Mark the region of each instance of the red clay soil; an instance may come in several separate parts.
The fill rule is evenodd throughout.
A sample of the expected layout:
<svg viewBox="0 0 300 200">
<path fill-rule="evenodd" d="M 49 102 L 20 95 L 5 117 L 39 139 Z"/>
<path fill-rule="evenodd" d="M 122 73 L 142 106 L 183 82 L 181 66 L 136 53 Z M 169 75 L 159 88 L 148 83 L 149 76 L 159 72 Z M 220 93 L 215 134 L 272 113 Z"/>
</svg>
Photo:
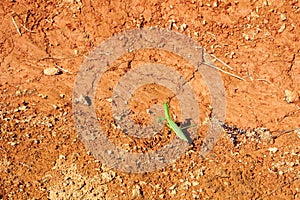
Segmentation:
<svg viewBox="0 0 300 200">
<path fill-rule="evenodd" d="M 0 199 L 300 199 L 300 130 L 294 130 L 300 127 L 300 2 L 296 0 L 286 1 L 271 0 L 243 1 L 203 1 L 163 0 L 143 1 L 90 1 L 86 0 L 34 1 L 5 0 L 0 2 L 0 126 Z M 73 88 L 76 75 L 86 57 L 100 44 L 114 35 L 131 29 L 157 27 L 171 29 L 190 37 L 206 49 L 206 52 L 215 56 L 230 66 L 232 70 L 219 62 L 215 62 L 216 66 L 242 78 L 241 80 L 220 71 L 226 94 L 226 124 L 245 130 L 251 130 L 255 136 L 238 136 L 239 144 L 234 146 L 229 135 L 224 131 L 212 151 L 204 158 L 198 158 L 203 137 L 198 138 L 193 146 L 179 159 L 162 169 L 154 172 L 141 174 L 130 174 L 107 167 L 93 157 L 78 137 L 72 113 Z M 179 62 L 182 70 L 189 67 L 183 60 L 148 51 L 132 57 L 126 55 L 122 63 L 137 63 L 140 59 L 164 60 L 165 64 L 176 67 Z M 137 107 L 139 102 L 153 103 L 145 99 L 145 95 L 153 95 L 150 87 L 142 88 L 132 105 Z M 171 139 L 176 137 L 174 133 L 161 133 L 159 140 L 152 140 L 164 145 Z M 117 145 L 130 143 L 130 139 L 121 139 L 111 133 L 109 138 Z M 110 111 L 104 109 L 101 123 L 111 124 Z M 204 109 L 204 114 L 209 115 L 208 101 L 205 95 L 199 103 Z M 46 68 L 55 68 L 61 72 L 50 75 L 43 73 Z M 172 93 L 162 92 L 155 97 L 161 102 Z M 101 81 L 102 87 L 115 83 L 108 79 Z M 150 151 L 149 146 L 143 146 L 143 142 L 136 141 L 136 145 Z M 118 70 L 118 60 L 113 68 Z M 152 144 L 154 149 L 158 148 L 157 144 Z M 176 113 L 176 101 L 173 107 Z"/>
</svg>

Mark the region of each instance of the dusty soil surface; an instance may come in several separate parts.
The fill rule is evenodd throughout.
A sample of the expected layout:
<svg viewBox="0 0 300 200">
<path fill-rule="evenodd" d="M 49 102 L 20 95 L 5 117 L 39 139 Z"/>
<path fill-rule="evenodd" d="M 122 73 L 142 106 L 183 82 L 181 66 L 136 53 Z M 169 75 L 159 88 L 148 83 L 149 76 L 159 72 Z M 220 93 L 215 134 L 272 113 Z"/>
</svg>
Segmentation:
<svg viewBox="0 0 300 200">
<path fill-rule="evenodd" d="M 0 2 L 0 63 L 0 199 L 254 199 L 300 199 L 300 130 L 292 130 L 300 127 L 300 104 L 299 100 L 300 84 L 300 4 L 297 0 L 287 1 L 195 1 L 91 1 L 83 0 L 39 1 L 11 1 L 5 0 Z M 229 65 L 233 70 L 216 61 L 217 67 L 243 78 L 242 80 L 221 72 L 226 94 L 226 124 L 248 131 L 250 136 L 238 135 L 238 145 L 233 144 L 229 135 L 230 127 L 223 133 L 212 151 L 204 158 L 199 158 L 200 147 L 203 140 L 205 128 L 199 128 L 199 137 L 184 155 L 163 169 L 154 172 L 141 174 L 129 174 L 107 167 L 93 157 L 78 137 L 72 114 L 72 102 L 75 77 L 81 65 L 90 52 L 102 42 L 121 32 L 144 27 L 159 27 L 173 30 L 189 36 L 205 48 L 207 53 L 214 55 Z M 106 126 L 109 131 L 109 137 L 116 145 L 127 144 L 128 150 L 134 150 L 134 144 L 143 150 L 152 150 L 166 144 L 176 135 L 170 132 L 162 132 L 158 138 L 151 140 L 151 144 L 144 145 L 146 141 L 131 143 L 131 139 L 120 139 L 110 126 Z M 155 96 L 156 102 L 147 101 L 144 97 L 153 93 L 151 87 L 141 89 L 132 105 L 136 109 L 145 110 L 150 103 L 160 103 L 173 94 L 166 92 L 162 92 Z M 136 63 L 142 59 L 158 62 L 164 59 L 164 54 L 142 52 L 136 56 L 123 58 L 124 66 L 116 61 L 114 68 L 120 75 L 126 70 L 126 63 Z M 201 96 L 201 90 L 195 87 L 200 99 L 199 106 L 204 109 L 202 121 L 209 115 L 209 101 L 206 93 Z M 98 113 L 102 125 L 111 124 L 108 107 L 104 107 L 104 114 Z M 175 68 L 179 62 L 185 67 L 183 60 L 174 58 L 162 62 Z M 48 76 L 43 72 L 48 68 L 59 69 L 60 73 Z M 116 82 L 107 79 L 100 82 L 102 88 Z M 175 114 L 178 105 L 174 99 L 172 110 Z M 139 102 L 143 102 L 143 108 L 138 108 Z M 117 70 L 121 65 L 122 71 Z"/>
</svg>

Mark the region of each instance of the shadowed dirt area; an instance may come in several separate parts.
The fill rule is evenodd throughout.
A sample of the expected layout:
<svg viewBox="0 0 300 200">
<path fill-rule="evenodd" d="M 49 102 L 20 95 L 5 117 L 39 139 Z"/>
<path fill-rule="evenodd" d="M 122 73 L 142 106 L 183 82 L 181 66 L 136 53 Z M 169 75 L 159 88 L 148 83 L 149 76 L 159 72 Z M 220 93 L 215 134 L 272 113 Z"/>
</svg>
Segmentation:
<svg viewBox="0 0 300 200">
<path fill-rule="evenodd" d="M 300 4 L 297 0 L 287 1 L 216 1 L 156 1 L 116 1 L 61 0 L 57 1 L 11 1 L 5 0 L 0 2 L 0 181 L 0 199 L 300 199 L 300 99 Z M 164 168 L 153 172 L 136 174 L 130 174 L 108 167 L 94 157 L 88 150 L 78 136 L 72 112 L 74 82 L 80 67 L 91 51 L 114 35 L 133 29 L 157 27 L 178 32 L 190 37 L 206 50 L 217 67 L 232 74 L 220 72 L 226 92 L 226 113 L 224 130 L 212 151 L 205 158 L 200 158 L 199 154 L 207 129 L 207 123 L 210 119 L 211 107 L 210 95 L 201 77 L 194 74 L 191 65 L 179 56 L 166 52 L 148 49 L 126 54 L 112 64 L 99 82 L 95 98 L 96 113 L 99 123 L 112 143 L 130 152 L 144 152 L 156 150 L 167 144 L 177 136 L 166 127 L 150 139 L 140 139 L 131 137 L 120 131 L 116 126 L 110 110 L 112 89 L 121 77 L 131 69 L 138 67 L 140 63 L 159 63 L 169 66 L 187 78 L 196 95 L 201 112 L 198 136 L 183 155 Z M 152 85 L 148 85 L 136 91 L 132 99 L 128 104 L 133 111 L 131 118 L 140 125 L 149 123 L 147 109 L 155 104 L 160 105 L 169 98 L 172 117 L 177 116 L 176 121 L 180 122 L 179 107 L 178 101 L 172 92 L 166 88 Z M 231 69 L 214 58 L 216 57 L 229 65 Z"/>
</svg>

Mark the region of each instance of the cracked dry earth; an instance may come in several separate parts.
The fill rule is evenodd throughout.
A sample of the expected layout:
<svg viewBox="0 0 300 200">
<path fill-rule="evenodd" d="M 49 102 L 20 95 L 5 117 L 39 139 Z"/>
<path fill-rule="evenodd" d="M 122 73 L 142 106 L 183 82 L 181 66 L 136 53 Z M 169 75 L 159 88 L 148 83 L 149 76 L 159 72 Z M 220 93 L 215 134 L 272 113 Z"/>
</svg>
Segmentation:
<svg viewBox="0 0 300 200">
<path fill-rule="evenodd" d="M 300 104 L 299 100 L 300 84 L 300 2 L 296 0 L 286 1 L 269 0 L 237 1 L 216 0 L 212 1 L 155 0 L 151 1 L 91 1 L 85 0 L 33 1 L 5 0 L 0 2 L 1 29 L 0 36 L 0 199 L 300 199 L 300 131 Z M 222 60 L 233 69 L 230 69 L 216 60 L 215 65 L 220 68 L 242 78 L 241 80 L 220 71 L 226 94 L 226 114 L 224 130 L 212 151 L 204 158 L 199 158 L 199 152 L 206 129 L 205 125 L 199 127 L 199 136 L 188 151 L 165 168 L 154 172 L 141 174 L 129 174 L 110 168 L 94 158 L 78 137 L 72 113 L 72 102 L 75 77 L 84 60 L 100 43 L 121 32 L 144 27 L 157 27 L 170 29 L 190 37 L 206 49 L 206 52 Z M 140 61 L 166 64 L 184 74 L 190 75 L 189 66 L 183 59 L 170 54 L 149 51 L 137 52 L 135 56 L 129 54 L 119 59 L 111 66 L 110 75 L 115 78 L 129 70 L 128 66 L 136 66 Z M 150 145 L 138 140 L 124 137 L 113 131 L 109 107 L 105 107 L 96 114 L 101 120 L 101 125 L 107 128 L 108 137 L 114 144 L 131 151 L 136 145 L 147 152 L 164 145 L 177 136 L 169 131 L 162 132 Z M 161 88 L 156 93 L 151 86 L 140 89 L 131 105 L 138 111 L 144 110 L 153 103 L 160 102 L 173 95 Z M 210 115 L 210 106 L 209 94 L 201 81 L 201 77 L 194 77 L 192 85 L 198 96 L 199 106 L 202 110 L 201 123 Z M 236 134 L 237 146 L 232 143 L 233 132 L 240 133 L 236 130 L 251 130 L 245 135 Z M 177 115 L 178 105 L 175 99 L 171 108 L 171 113 Z M 111 84 L 114 80 L 101 80 L 102 86 Z M 147 101 L 147 95 L 157 98 L 156 102 Z M 147 102 L 139 107 L 138 102 Z"/>
</svg>

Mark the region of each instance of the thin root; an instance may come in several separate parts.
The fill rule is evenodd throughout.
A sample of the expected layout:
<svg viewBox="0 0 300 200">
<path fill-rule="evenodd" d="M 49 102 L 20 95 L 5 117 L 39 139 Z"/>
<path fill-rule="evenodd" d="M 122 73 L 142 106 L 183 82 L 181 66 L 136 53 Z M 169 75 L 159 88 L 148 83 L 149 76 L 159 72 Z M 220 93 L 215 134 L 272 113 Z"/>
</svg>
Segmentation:
<svg viewBox="0 0 300 200">
<path fill-rule="evenodd" d="M 216 55 L 211 54 L 212 58 L 213 57 L 221 63 L 231 70 L 232 70 L 234 69 L 220 59 L 215 56 Z"/>
<path fill-rule="evenodd" d="M 32 31 L 27 28 L 26 27 L 26 26 L 20 23 L 21 26 L 27 31 L 33 33 L 35 33 L 35 31 Z"/>
<path fill-rule="evenodd" d="M 259 78 L 261 79 L 256 79 L 256 80 L 261 81 L 268 82 L 266 83 L 272 84 L 272 82 L 268 81 L 270 80 Z"/>
<path fill-rule="evenodd" d="M 292 129 L 283 131 L 282 132 L 278 134 L 273 136 L 273 139 L 276 139 L 281 136 L 287 133 L 289 133 L 295 131 L 300 130 L 300 128 L 296 128 Z"/>
<path fill-rule="evenodd" d="M 218 70 L 224 73 L 236 78 L 240 80 L 243 80 L 244 82 L 244 79 L 238 76 L 224 70 L 222 70 L 222 69 L 212 65 L 205 63 L 204 64 L 206 65 L 213 68 Z"/>
<path fill-rule="evenodd" d="M 15 26 L 17 31 L 20 36 L 22 36 L 22 34 L 19 28 L 16 23 L 15 18 L 14 20 L 14 16 L 12 16 L 12 21 L 14 25 Z"/>
<path fill-rule="evenodd" d="M 56 64 L 54 65 L 60 70 L 70 74 L 72 74 L 74 73 L 69 71 L 65 69 L 64 69 L 60 66 Z"/>
</svg>

